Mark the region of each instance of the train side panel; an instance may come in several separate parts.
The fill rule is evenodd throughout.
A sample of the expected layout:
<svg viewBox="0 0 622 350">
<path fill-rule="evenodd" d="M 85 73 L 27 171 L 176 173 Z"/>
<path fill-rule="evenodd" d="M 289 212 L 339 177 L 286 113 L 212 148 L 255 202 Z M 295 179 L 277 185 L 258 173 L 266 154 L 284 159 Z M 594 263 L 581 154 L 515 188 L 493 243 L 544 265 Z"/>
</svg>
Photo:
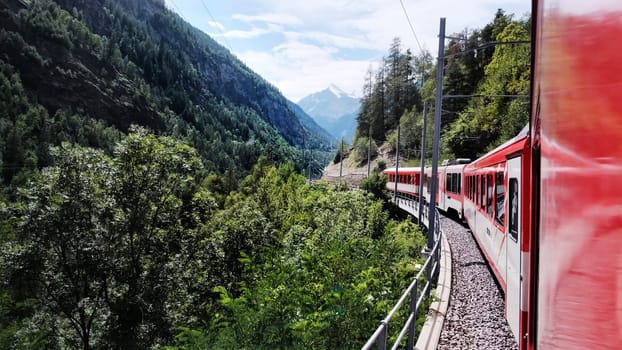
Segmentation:
<svg viewBox="0 0 622 350">
<path fill-rule="evenodd" d="M 622 51 L 614 38 L 622 37 L 622 2 L 617 0 L 574 1 L 566 0 L 539 0 L 535 65 L 533 119 L 534 152 L 540 152 L 539 170 L 534 175 L 539 187 L 539 221 L 534 224 L 538 231 L 538 268 L 533 280 L 537 285 L 537 307 L 533 320 L 536 324 L 535 343 L 539 349 L 622 349 L 622 186 L 620 182 L 622 171 Z"/>
<path fill-rule="evenodd" d="M 464 195 L 464 206 L 465 218 L 504 292 L 506 297 L 506 317 L 516 339 L 519 340 L 525 326 L 527 317 L 527 305 L 523 297 L 527 295 L 529 285 L 523 277 L 529 264 L 528 249 L 525 243 L 529 238 L 529 185 L 529 140 L 526 127 L 518 136 L 464 168 L 466 188 Z"/>
</svg>

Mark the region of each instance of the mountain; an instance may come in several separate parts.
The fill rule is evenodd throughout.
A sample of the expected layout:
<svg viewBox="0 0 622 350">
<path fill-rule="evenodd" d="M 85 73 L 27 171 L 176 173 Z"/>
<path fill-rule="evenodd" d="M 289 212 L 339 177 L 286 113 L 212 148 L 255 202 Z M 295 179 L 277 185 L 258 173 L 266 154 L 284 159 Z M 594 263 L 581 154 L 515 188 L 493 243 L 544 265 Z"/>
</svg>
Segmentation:
<svg viewBox="0 0 622 350">
<path fill-rule="evenodd" d="M 0 168 L 3 180 L 7 185 L 26 168 L 41 168 L 50 164 L 49 147 L 65 141 L 112 151 L 115 143 L 133 125 L 143 126 L 158 134 L 166 134 L 185 141 L 197 149 L 208 171 L 223 174 L 227 172 L 238 178 L 246 175 L 261 154 L 276 162 L 293 161 L 298 169 L 306 168 L 303 149 L 312 149 L 319 158 L 327 158 L 336 141 L 291 107 L 291 103 L 273 86 L 251 70 L 226 49 L 167 9 L 162 0 L 0 0 L 0 111 Z"/>
<path fill-rule="evenodd" d="M 356 119 L 360 105 L 360 100 L 352 95 L 346 93 L 332 83 L 328 88 L 305 97 L 298 102 L 298 105 L 309 115 L 323 128 L 328 131 L 335 137 L 339 139 L 344 136 L 349 141 L 352 139 L 356 125 Z"/>
</svg>

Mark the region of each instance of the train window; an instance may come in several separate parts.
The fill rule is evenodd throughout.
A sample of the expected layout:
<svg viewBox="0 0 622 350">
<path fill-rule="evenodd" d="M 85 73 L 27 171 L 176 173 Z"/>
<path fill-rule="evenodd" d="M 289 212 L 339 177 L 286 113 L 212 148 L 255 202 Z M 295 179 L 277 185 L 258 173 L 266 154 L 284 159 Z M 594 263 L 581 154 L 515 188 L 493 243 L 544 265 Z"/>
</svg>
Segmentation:
<svg viewBox="0 0 622 350">
<path fill-rule="evenodd" d="M 493 178 L 492 174 L 488 174 L 487 177 L 487 197 L 486 210 L 489 217 L 492 217 L 492 213 L 493 195 L 493 187 L 494 183 L 493 182 Z"/>
<path fill-rule="evenodd" d="M 478 206 L 479 206 L 481 201 L 480 188 L 480 183 L 482 182 L 482 178 L 481 175 L 478 175 L 477 177 L 476 190 L 476 201 Z"/>
<path fill-rule="evenodd" d="M 519 207 L 518 180 L 515 178 L 511 178 L 509 181 L 509 229 L 511 236 L 514 241 L 518 241 L 518 229 L 519 211 Z"/>
<path fill-rule="evenodd" d="M 454 190 L 456 185 L 455 183 L 455 179 L 453 175 L 454 174 L 447 174 L 447 175 L 450 179 L 450 190 L 452 193 L 456 191 Z"/>
<path fill-rule="evenodd" d="M 445 191 L 450 192 L 451 192 L 451 174 L 446 174 L 445 177 Z"/>
<path fill-rule="evenodd" d="M 471 200 L 474 198 L 474 194 L 473 196 L 474 190 L 474 176 L 470 176 L 470 180 L 469 187 L 470 196 Z"/>
<path fill-rule="evenodd" d="M 504 200 L 505 202 L 505 195 L 503 183 L 504 179 L 504 175 L 503 172 L 497 172 L 496 177 L 495 204 L 496 202 L 495 211 L 495 219 L 498 225 L 504 226 L 505 205 Z"/>
<path fill-rule="evenodd" d="M 486 176 L 482 175 L 480 177 L 480 207 L 483 209 L 485 209 L 485 203 L 486 197 L 485 199 L 486 193 L 486 186 L 485 177 Z"/>
<path fill-rule="evenodd" d="M 456 174 L 457 182 L 457 189 L 456 193 L 461 193 L 461 178 L 460 174 Z"/>
<path fill-rule="evenodd" d="M 473 176 L 469 176 L 469 196 L 471 199 L 472 201 L 473 197 Z"/>
</svg>

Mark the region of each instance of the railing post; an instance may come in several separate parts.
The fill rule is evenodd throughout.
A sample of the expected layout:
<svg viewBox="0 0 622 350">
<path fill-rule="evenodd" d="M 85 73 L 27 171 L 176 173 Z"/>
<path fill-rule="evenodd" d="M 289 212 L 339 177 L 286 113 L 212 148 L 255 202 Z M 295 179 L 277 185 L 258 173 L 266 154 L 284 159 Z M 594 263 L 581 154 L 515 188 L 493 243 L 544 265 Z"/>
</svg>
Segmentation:
<svg viewBox="0 0 622 350">
<path fill-rule="evenodd" d="M 383 320 L 381 323 L 382 325 L 382 331 L 378 340 L 378 350 L 386 350 L 387 346 L 388 330 L 388 322 Z"/>
<path fill-rule="evenodd" d="M 417 305 L 418 281 L 416 280 L 412 291 L 411 292 L 410 314 L 413 314 L 413 319 L 409 327 L 409 330 L 407 350 L 413 350 L 415 341 L 415 331 L 416 321 Z"/>
</svg>

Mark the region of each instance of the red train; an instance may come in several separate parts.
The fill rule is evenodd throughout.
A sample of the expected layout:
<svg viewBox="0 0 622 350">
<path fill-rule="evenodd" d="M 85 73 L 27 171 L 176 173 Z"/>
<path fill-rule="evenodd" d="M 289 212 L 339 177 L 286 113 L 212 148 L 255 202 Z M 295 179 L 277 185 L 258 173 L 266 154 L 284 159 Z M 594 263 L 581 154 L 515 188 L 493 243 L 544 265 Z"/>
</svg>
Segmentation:
<svg viewBox="0 0 622 350">
<path fill-rule="evenodd" d="M 514 138 L 468 165 L 439 167 L 439 192 L 435 204 L 444 211 L 454 210 L 466 220 L 505 293 L 507 319 L 521 349 L 622 349 L 622 186 L 619 182 L 622 177 L 622 51 L 615 44 L 615 39 L 622 37 L 622 2 L 618 0 L 533 0 L 532 101 L 530 126 Z M 408 167 L 411 178 L 418 179 L 421 171 Z M 388 169 L 389 180 L 395 179 L 395 169 Z M 423 197 L 429 202 L 429 190 L 424 189 Z M 427 168 L 424 175 L 424 185 L 430 172 Z M 398 179 L 402 179 L 402 169 L 398 169 Z M 390 181 L 387 188 L 395 190 Z"/>
</svg>

